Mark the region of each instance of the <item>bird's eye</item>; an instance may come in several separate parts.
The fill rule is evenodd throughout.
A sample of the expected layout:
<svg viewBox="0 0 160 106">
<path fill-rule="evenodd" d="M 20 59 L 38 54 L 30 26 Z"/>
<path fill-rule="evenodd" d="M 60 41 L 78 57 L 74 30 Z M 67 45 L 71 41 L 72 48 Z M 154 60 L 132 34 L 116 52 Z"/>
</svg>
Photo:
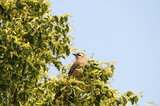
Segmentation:
<svg viewBox="0 0 160 106">
<path fill-rule="evenodd" d="M 81 54 L 76 54 L 79 56 L 81 56 Z"/>
</svg>

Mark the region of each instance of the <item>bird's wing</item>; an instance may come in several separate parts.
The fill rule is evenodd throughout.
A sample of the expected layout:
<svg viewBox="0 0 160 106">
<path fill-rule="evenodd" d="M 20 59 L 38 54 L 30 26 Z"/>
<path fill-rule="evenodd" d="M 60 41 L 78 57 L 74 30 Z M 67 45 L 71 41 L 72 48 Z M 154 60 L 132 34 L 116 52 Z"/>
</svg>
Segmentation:
<svg viewBox="0 0 160 106">
<path fill-rule="evenodd" d="M 70 72 L 69 70 L 68 74 L 68 76 L 69 74 L 70 76 L 77 67 L 79 65 L 74 63 L 71 67 Z"/>
</svg>

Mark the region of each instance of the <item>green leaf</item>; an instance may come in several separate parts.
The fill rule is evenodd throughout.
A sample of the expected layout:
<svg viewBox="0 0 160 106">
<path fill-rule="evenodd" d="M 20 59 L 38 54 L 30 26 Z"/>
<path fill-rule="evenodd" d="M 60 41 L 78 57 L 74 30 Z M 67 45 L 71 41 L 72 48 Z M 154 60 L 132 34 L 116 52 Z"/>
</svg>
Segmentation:
<svg viewBox="0 0 160 106">
<path fill-rule="evenodd" d="M 68 17 L 67 16 L 63 16 L 65 17 L 63 18 L 66 23 L 68 21 Z"/>
<path fill-rule="evenodd" d="M 127 96 L 131 96 L 135 94 L 130 91 L 129 90 L 126 94 Z"/>
<path fill-rule="evenodd" d="M 59 20 L 58 16 L 54 16 L 55 23 L 56 21 L 58 24 Z"/>
<path fill-rule="evenodd" d="M 60 17 L 60 23 L 62 26 L 63 22 L 64 24 L 63 17 Z"/>
</svg>

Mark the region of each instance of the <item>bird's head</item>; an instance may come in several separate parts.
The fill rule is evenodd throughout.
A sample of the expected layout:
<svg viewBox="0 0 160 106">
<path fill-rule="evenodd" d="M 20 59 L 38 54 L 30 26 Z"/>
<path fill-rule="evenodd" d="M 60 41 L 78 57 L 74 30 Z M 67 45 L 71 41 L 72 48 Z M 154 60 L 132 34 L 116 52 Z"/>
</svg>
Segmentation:
<svg viewBox="0 0 160 106">
<path fill-rule="evenodd" d="M 76 58 L 77 59 L 81 58 L 85 58 L 85 54 L 81 52 L 76 52 L 78 53 L 73 53 L 73 54 Z"/>
</svg>

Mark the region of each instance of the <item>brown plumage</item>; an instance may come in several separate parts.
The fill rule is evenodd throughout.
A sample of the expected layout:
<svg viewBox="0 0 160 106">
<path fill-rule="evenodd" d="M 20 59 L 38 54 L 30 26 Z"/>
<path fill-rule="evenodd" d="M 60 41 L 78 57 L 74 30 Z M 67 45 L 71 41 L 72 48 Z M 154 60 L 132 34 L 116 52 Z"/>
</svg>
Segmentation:
<svg viewBox="0 0 160 106">
<path fill-rule="evenodd" d="M 71 68 L 68 74 L 70 77 L 70 75 L 75 76 L 79 73 L 78 70 L 75 69 L 78 69 L 80 66 L 87 65 L 87 61 L 85 56 L 84 53 L 80 52 L 73 54 L 74 55 L 76 59 Z"/>
<path fill-rule="evenodd" d="M 69 76 L 73 76 L 76 77 L 79 73 L 78 68 L 81 66 L 87 65 L 87 60 L 85 54 L 81 52 L 76 53 L 72 54 L 75 56 L 75 61 L 71 67 L 69 72 L 68 73 Z M 58 92 L 55 96 L 55 101 L 56 99 L 57 98 L 62 94 L 62 92 Z"/>
</svg>

